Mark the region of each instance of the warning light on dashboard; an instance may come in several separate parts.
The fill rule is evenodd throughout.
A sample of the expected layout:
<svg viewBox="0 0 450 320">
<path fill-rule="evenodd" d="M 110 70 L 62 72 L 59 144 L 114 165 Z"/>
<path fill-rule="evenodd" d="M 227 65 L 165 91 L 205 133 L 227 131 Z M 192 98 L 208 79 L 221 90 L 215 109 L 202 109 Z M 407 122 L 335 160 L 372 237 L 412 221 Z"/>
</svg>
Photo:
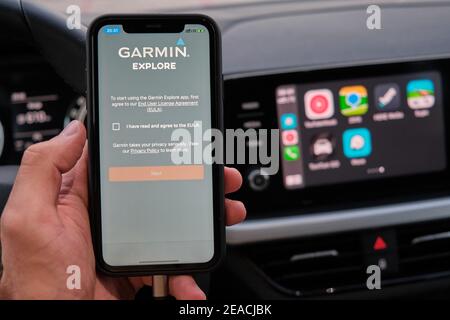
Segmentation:
<svg viewBox="0 0 450 320">
<path fill-rule="evenodd" d="M 387 249 L 387 245 L 383 238 L 380 236 L 378 236 L 375 241 L 373 247 L 374 250 L 377 251 L 383 250 Z"/>
</svg>

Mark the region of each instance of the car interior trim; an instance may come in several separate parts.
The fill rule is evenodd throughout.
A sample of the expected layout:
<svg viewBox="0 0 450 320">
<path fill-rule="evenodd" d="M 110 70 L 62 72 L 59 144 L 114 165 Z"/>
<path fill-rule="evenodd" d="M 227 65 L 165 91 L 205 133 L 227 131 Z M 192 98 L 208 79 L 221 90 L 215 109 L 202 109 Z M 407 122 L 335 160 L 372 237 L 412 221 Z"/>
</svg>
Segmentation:
<svg viewBox="0 0 450 320">
<path fill-rule="evenodd" d="M 448 218 L 450 218 L 450 196 L 436 199 L 366 208 L 361 208 L 342 211 L 331 211 L 326 213 L 263 219 L 257 220 L 249 220 L 239 225 L 227 228 L 227 243 L 231 245 L 238 245 L 266 241 L 319 235 L 365 229 L 378 228 L 394 225 L 404 224 Z"/>
</svg>

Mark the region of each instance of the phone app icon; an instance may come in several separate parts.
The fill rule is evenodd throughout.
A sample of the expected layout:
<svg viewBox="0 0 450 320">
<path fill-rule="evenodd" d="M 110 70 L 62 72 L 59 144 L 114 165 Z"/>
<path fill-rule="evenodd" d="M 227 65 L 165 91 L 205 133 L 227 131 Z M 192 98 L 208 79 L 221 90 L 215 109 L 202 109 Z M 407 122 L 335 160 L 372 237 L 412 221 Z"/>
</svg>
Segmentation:
<svg viewBox="0 0 450 320">
<path fill-rule="evenodd" d="M 328 89 L 320 89 L 316 90 L 310 90 L 306 92 L 304 97 L 305 107 L 305 112 L 308 119 L 313 120 L 328 119 L 334 115 L 334 105 L 333 96 L 332 92 Z"/>
<path fill-rule="evenodd" d="M 412 109 L 422 109 L 431 108 L 435 103 L 435 92 L 434 85 L 432 81 L 428 79 L 421 79 L 417 80 L 410 81 L 407 85 L 407 100 L 408 106 Z"/>
<path fill-rule="evenodd" d="M 379 111 L 394 111 L 400 109 L 400 90 L 398 85 L 394 83 L 390 83 L 386 84 L 381 84 L 376 86 L 374 92 L 375 93 L 376 107 Z"/>
<path fill-rule="evenodd" d="M 368 110 L 368 96 L 367 91 L 365 87 L 360 85 L 350 86 L 342 87 L 339 92 L 339 98 L 340 108 L 342 115 L 350 117 L 351 116 L 357 116 L 364 115 Z"/>
<path fill-rule="evenodd" d="M 288 161 L 295 161 L 299 159 L 300 157 L 300 152 L 298 146 L 288 146 L 283 148 L 283 155 L 285 160 Z"/>
<path fill-rule="evenodd" d="M 297 118 L 295 114 L 293 113 L 286 113 L 281 116 L 281 127 L 283 130 L 294 129 L 297 127 Z"/>
<path fill-rule="evenodd" d="M 282 132 L 282 139 L 283 145 L 288 145 L 286 146 L 294 145 L 298 144 L 298 134 L 296 130 L 287 130 Z"/>
<path fill-rule="evenodd" d="M 358 128 L 354 129 L 349 129 L 343 132 L 343 143 L 344 153 L 347 158 L 361 158 L 369 156 L 372 153 L 371 135 L 368 129 L 364 128 Z"/>
<path fill-rule="evenodd" d="M 314 160 L 321 161 L 327 160 L 329 158 L 334 154 L 335 148 L 335 139 L 332 134 L 328 133 L 320 133 L 312 138 L 310 148 L 310 152 Z"/>
</svg>

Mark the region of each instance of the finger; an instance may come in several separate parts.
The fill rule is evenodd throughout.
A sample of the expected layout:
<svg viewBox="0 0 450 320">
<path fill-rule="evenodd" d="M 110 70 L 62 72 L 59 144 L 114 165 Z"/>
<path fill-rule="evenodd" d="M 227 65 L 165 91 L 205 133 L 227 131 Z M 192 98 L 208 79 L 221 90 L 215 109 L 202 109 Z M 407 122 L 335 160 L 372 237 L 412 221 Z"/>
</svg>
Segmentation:
<svg viewBox="0 0 450 320">
<path fill-rule="evenodd" d="M 143 276 L 145 277 L 141 277 L 142 282 L 143 284 L 148 286 L 152 286 L 153 282 L 153 277 L 151 276 Z"/>
<path fill-rule="evenodd" d="M 85 143 L 81 157 L 73 168 L 62 176 L 62 182 L 60 194 L 68 194 L 77 196 L 78 198 L 82 200 L 83 204 L 87 207 L 88 203 L 88 179 L 87 172 L 88 170 L 87 166 L 88 156 L 88 152 L 87 141 Z"/>
<path fill-rule="evenodd" d="M 151 286 L 152 286 L 153 280 L 152 276 L 145 276 L 143 277 L 131 277 L 130 276 L 129 281 L 134 289 L 135 293 L 136 292 L 141 289 L 144 285 Z"/>
<path fill-rule="evenodd" d="M 228 167 L 224 167 L 224 175 L 225 185 L 224 190 L 225 188 L 225 193 L 231 193 L 236 191 L 241 187 L 242 183 L 242 177 L 240 173 L 237 169 Z"/>
<path fill-rule="evenodd" d="M 86 132 L 83 124 L 78 121 L 72 121 L 59 135 L 48 141 L 36 144 L 31 146 L 25 151 L 10 198 L 11 204 L 20 207 L 25 206 L 26 209 L 33 208 L 42 208 L 42 205 L 46 205 L 56 203 L 61 184 L 61 175 L 71 169 L 76 163 L 81 156 L 86 136 Z M 40 192 L 38 196 L 30 196 L 36 195 L 36 191 Z"/>
<path fill-rule="evenodd" d="M 173 276 L 169 277 L 169 288 L 170 294 L 178 300 L 206 300 L 206 296 L 202 290 L 198 286 L 192 276 L 183 275 L 181 276 Z"/>
<path fill-rule="evenodd" d="M 229 226 L 240 223 L 241 222 L 245 219 L 246 215 L 246 209 L 243 203 L 240 201 L 228 199 L 225 199 L 226 224 Z"/>
</svg>

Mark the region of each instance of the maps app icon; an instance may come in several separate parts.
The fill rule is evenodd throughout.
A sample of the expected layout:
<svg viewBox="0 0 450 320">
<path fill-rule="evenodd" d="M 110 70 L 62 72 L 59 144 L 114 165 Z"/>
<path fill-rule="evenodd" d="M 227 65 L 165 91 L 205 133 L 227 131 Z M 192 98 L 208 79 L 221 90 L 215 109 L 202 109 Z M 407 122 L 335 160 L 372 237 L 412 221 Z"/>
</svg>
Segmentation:
<svg viewBox="0 0 450 320">
<path fill-rule="evenodd" d="M 431 108 L 435 103 L 435 92 L 434 85 L 432 81 L 428 79 L 423 79 L 419 80 L 414 80 L 409 82 L 407 86 L 407 98 L 408 106 L 412 109 L 422 109 Z"/>
</svg>

